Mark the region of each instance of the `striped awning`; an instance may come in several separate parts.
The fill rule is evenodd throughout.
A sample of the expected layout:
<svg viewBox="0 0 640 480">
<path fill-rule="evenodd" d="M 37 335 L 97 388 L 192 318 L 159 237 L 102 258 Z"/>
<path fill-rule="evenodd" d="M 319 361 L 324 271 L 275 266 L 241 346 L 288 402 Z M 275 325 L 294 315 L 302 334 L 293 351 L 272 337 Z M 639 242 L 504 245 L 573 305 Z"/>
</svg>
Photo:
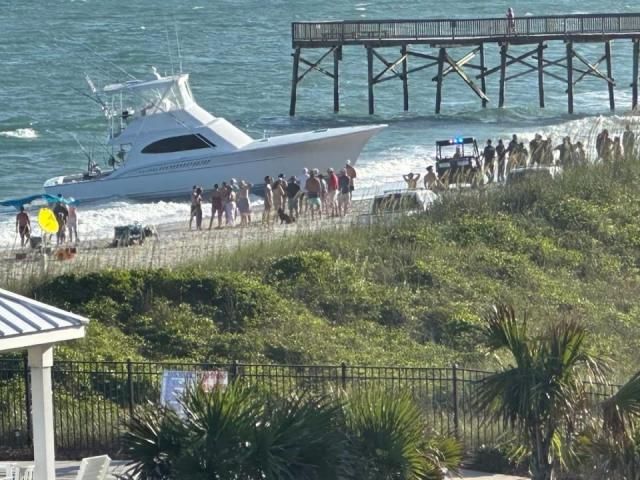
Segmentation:
<svg viewBox="0 0 640 480">
<path fill-rule="evenodd" d="M 84 337 L 84 328 L 90 321 L 86 318 L 5 290 L 0 288 L 0 352 L 38 345 L 48 344 Z"/>
</svg>

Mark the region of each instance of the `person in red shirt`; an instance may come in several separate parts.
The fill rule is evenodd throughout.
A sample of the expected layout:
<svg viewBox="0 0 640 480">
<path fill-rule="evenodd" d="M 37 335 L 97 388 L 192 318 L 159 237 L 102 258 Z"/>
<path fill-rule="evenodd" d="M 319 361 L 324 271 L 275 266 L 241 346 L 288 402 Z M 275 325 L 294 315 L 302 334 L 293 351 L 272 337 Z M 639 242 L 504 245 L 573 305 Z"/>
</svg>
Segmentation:
<svg viewBox="0 0 640 480">
<path fill-rule="evenodd" d="M 333 217 L 338 216 L 337 206 L 336 202 L 338 189 L 339 188 L 338 179 L 333 168 L 328 168 L 327 191 L 327 210 Z"/>
</svg>

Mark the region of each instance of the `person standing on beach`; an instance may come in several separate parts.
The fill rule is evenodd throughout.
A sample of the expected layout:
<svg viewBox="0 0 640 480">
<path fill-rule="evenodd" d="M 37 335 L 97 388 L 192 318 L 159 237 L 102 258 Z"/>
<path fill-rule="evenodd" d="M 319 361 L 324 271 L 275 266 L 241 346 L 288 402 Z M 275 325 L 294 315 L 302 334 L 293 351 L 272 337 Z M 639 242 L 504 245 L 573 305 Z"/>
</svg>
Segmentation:
<svg viewBox="0 0 640 480">
<path fill-rule="evenodd" d="M 288 201 L 288 205 L 289 215 L 293 218 L 299 218 L 299 198 L 301 195 L 301 189 L 295 176 L 291 176 L 287 185 L 286 190 L 287 197 Z"/>
<path fill-rule="evenodd" d="M 213 191 L 211 196 L 212 208 L 212 212 L 209 226 L 209 230 L 211 230 L 213 223 L 214 219 L 217 214 L 218 224 L 218 228 L 222 228 L 222 218 L 224 210 L 223 203 L 223 193 L 219 188 L 218 184 L 214 184 Z"/>
<path fill-rule="evenodd" d="M 24 247 L 28 242 L 30 238 L 31 225 L 29 216 L 27 212 L 25 211 L 24 206 L 21 206 L 19 212 L 16 216 L 16 233 L 19 234 L 21 242 L 21 247 Z"/>
<path fill-rule="evenodd" d="M 59 228 L 57 235 L 57 245 L 63 244 L 66 240 L 66 226 L 69 213 L 68 209 L 64 203 L 61 193 L 58 196 L 58 201 L 54 207 L 53 212 L 58 222 Z"/>
<path fill-rule="evenodd" d="M 499 139 L 496 148 L 496 153 L 498 161 L 498 170 L 497 174 L 498 178 L 498 182 L 505 182 L 505 173 L 506 153 L 506 149 L 502 140 L 503 139 Z"/>
<path fill-rule="evenodd" d="M 75 241 L 76 245 L 79 242 L 77 230 L 78 221 L 77 214 L 77 209 L 75 205 L 69 205 L 68 210 L 68 222 L 67 226 L 69 237 L 69 242 L 73 243 L 75 237 Z"/>
<path fill-rule="evenodd" d="M 605 149 L 608 144 L 609 136 L 608 130 L 604 129 L 596 138 L 596 149 L 599 159 L 605 160 Z"/>
<path fill-rule="evenodd" d="M 357 172 L 354 166 L 351 165 L 351 161 L 347 160 L 346 162 L 345 169 L 347 175 L 350 179 L 350 187 L 349 200 L 351 203 L 352 199 L 353 192 L 355 189 L 355 180 L 357 177 Z"/>
<path fill-rule="evenodd" d="M 496 151 L 492 144 L 492 140 L 488 139 L 485 147 L 483 152 L 484 162 L 484 166 L 485 174 L 488 173 L 488 179 L 489 183 L 493 182 L 495 174 L 495 164 L 494 166 Z"/>
<path fill-rule="evenodd" d="M 350 190 L 351 180 L 346 171 L 346 169 L 342 169 L 338 178 L 339 187 L 338 202 L 338 216 L 346 216 L 348 210 L 350 206 Z"/>
<path fill-rule="evenodd" d="M 338 215 L 337 206 L 337 197 L 339 185 L 338 182 L 338 178 L 333 168 L 329 168 L 327 174 L 328 172 L 328 178 L 327 187 L 328 191 L 327 196 L 327 211 L 330 215 L 334 217 Z"/>
<path fill-rule="evenodd" d="M 274 212 L 276 212 L 280 209 L 284 210 L 285 206 L 286 193 L 280 178 L 275 180 L 272 186 L 273 208 Z"/>
<path fill-rule="evenodd" d="M 237 206 L 241 216 L 241 226 L 248 226 L 251 222 L 251 206 L 249 196 L 250 191 L 253 185 L 242 180 L 241 179 L 239 186 L 238 196 L 237 201 Z"/>
<path fill-rule="evenodd" d="M 262 217 L 262 223 L 270 226 L 271 218 L 271 211 L 273 207 L 273 203 L 272 180 L 270 176 L 266 176 L 264 179 L 265 183 L 264 200 L 264 209 Z"/>
<path fill-rule="evenodd" d="M 426 167 L 427 171 L 423 179 L 425 189 L 431 190 L 435 191 L 437 188 L 438 180 L 437 176 L 433 170 L 433 165 L 428 165 L 430 166 Z"/>
<path fill-rule="evenodd" d="M 196 213 L 196 195 L 197 185 L 193 185 L 192 189 L 191 198 L 190 215 L 189 226 L 189 230 L 193 229 L 192 228 L 192 223 Z"/>
<path fill-rule="evenodd" d="M 300 202 L 299 209 L 300 214 L 306 213 L 308 208 L 307 203 L 307 199 L 306 182 L 309 178 L 310 174 L 309 169 L 305 167 L 303 170 L 303 175 L 301 179 L 301 186 L 302 192 L 299 198 Z"/>
<path fill-rule="evenodd" d="M 572 157 L 574 166 L 579 166 L 586 165 L 586 153 L 581 142 L 576 142 L 573 150 Z"/>
<path fill-rule="evenodd" d="M 559 161 L 561 166 L 566 168 L 566 167 L 570 166 L 571 162 L 571 156 L 573 149 L 570 139 L 571 138 L 567 136 L 563 138 L 563 143 L 554 149 L 559 151 Z"/>
<path fill-rule="evenodd" d="M 542 138 L 540 134 L 536 133 L 534 138 L 529 143 L 529 149 L 531 156 L 531 161 L 530 165 L 533 166 L 534 164 L 539 165 L 541 164 L 542 150 L 543 145 Z"/>
<path fill-rule="evenodd" d="M 623 161 L 623 156 L 621 140 L 619 136 L 615 136 L 613 141 L 612 148 L 612 155 L 613 161 L 619 162 L 618 161 Z"/>
<path fill-rule="evenodd" d="M 192 213 L 191 220 L 195 217 L 196 221 L 196 229 L 201 231 L 203 213 L 202 212 L 202 187 L 197 187 L 194 193 L 192 201 Z M 190 223 L 190 230 L 191 228 L 191 221 Z"/>
<path fill-rule="evenodd" d="M 421 175 L 419 173 L 415 174 L 411 172 L 409 174 L 403 175 L 403 179 L 407 184 L 407 189 L 412 190 L 418 189 L 417 188 L 417 184 Z"/>
<path fill-rule="evenodd" d="M 306 182 L 307 197 L 308 195 L 307 201 L 311 215 L 312 220 L 314 220 L 315 214 L 315 210 L 318 210 L 319 219 L 323 218 L 322 217 L 322 211 L 321 192 L 322 188 L 321 183 L 316 174 L 317 170 L 314 169 L 311 173 L 309 178 Z"/>
<path fill-rule="evenodd" d="M 623 134 L 622 141 L 623 146 L 624 150 L 624 155 L 625 159 L 630 160 L 633 158 L 634 151 L 635 137 L 634 133 L 632 132 L 629 124 L 627 122 L 626 128 Z"/>
<path fill-rule="evenodd" d="M 230 184 L 225 188 L 223 198 L 224 198 L 225 220 L 225 226 L 235 226 L 236 206 L 236 193 Z"/>
</svg>

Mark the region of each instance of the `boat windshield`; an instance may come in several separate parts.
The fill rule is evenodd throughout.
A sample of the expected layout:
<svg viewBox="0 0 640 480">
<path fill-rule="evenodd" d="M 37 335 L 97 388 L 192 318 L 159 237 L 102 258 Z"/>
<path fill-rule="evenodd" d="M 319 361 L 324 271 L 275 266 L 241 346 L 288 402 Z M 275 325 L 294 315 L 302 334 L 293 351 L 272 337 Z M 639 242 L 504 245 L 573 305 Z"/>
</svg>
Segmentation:
<svg viewBox="0 0 640 480">
<path fill-rule="evenodd" d="M 188 81 L 188 74 L 182 74 L 168 77 L 160 77 L 154 80 L 145 81 L 135 80 L 124 83 L 113 84 L 104 87 L 104 93 L 110 97 L 110 104 L 106 111 L 111 124 L 110 138 L 114 138 L 120 135 L 131 121 L 139 117 L 145 117 L 189 108 L 194 102 Z"/>
<path fill-rule="evenodd" d="M 113 111 L 125 113 L 127 117 L 136 116 L 146 116 L 188 108 L 193 102 L 193 97 L 188 82 L 188 75 L 184 74 L 168 77 L 163 77 L 149 81 L 134 81 L 106 86 L 104 92 L 112 96 Z"/>
</svg>

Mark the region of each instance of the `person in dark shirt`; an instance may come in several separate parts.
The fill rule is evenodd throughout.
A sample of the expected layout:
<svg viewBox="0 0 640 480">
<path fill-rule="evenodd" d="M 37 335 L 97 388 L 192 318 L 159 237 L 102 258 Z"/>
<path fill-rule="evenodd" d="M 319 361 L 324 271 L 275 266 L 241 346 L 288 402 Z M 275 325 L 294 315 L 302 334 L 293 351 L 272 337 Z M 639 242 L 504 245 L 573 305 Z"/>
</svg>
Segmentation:
<svg viewBox="0 0 640 480">
<path fill-rule="evenodd" d="M 286 191 L 287 198 L 288 202 L 289 215 L 297 219 L 299 215 L 299 197 L 301 194 L 301 189 L 299 184 L 296 178 L 292 176 L 287 184 Z"/>
<path fill-rule="evenodd" d="M 541 165 L 541 159 L 543 150 L 543 146 L 542 137 L 540 134 L 535 134 L 535 137 L 529 143 L 529 149 L 531 157 L 531 163 L 532 167 L 534 164 Z"/>
<path fill-rule="evenodd" d="M 338 214 L 341 216 L 345 216 L 350 206 L 350 188 L 351 180 L 346 171 L 346 169 L 342 169 L 338 178 L 339 187 L 338 202 Z"/>
<path fill-rule="evenodd" d="M 492 144 L 492 140 L 488 139 L 485 147 L 483 152 L 485 173 L 488 172 L 489 176 L 489 182 L 493 182 L 495 173 L 495 168 L 494 164 L 496 151 Z"/>
<path fill-rule="evenodd" d="M 66 238 L 66 227 L 69 214 L 68 209 L 64 203 L 62 197 L 62 195 L 58 195 L 58 201 L 55 205 L 53 211 L 57 221 L 58 221 L 59 229 L 56 236 L 57 238 L 57 244 L 59 245 L 65 242 Z"/>
<path fill-rule="evenodd" d="M 635 141 L 635 134 L 632 132 L 629 124 L 627 124 L 622 139 L 624 154 L 625 159 L 629 160 L 633 158 Z"/>
</svg>

